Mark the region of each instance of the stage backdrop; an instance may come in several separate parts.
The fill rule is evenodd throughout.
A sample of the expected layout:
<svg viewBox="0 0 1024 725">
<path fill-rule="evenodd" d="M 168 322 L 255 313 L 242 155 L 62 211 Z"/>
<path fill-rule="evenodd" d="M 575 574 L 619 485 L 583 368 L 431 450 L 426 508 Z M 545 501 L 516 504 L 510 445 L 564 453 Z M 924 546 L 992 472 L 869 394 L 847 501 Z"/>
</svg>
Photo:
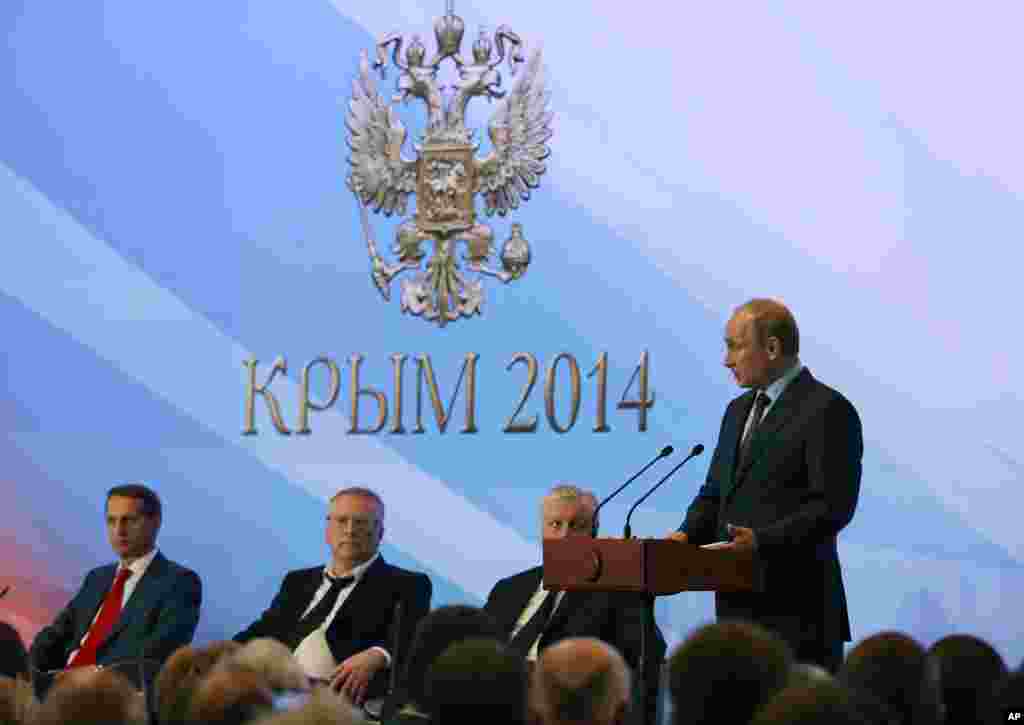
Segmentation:
<svg viewBox="0 0 1024 725">
<path fill-rule="evenodd" d="M 231 636 L 265 608 L 286 570 L 322 562 L 325 501 L 338 487 L 360 483 L 379 489 L 388 504 L 384 554 L 392 562 L 430 572 L 435 604 L 482 601 L 496 579 L 539 562 L 538 502 L 546 487 L 564 480 L 607 493 L 668 443 L 681 454 L 698 441 L 713 448 L 724 406 L 737 392 L 723 363 L 722 329 L 732 307 L 753 296 L 777 296 L 790 304 L 802 329 L 802 358 L 816 376 L 847 394 L 861 412 L 866 440 L 861 505 L 840 541 L 855 639 L 883 629 L 907 630 L 927 644 L 952 631 L 989 638 L 1014 665 L 1024 656 L 1019 614 L 1024 592 L 1022 394 L 1012 369 L 1024 351 L 1019 326 L 1024 110 L 1017 89 L 1019 8 L 1000 5 L 749 3 L 735 5 L 458 0 L 467 59 L 479 28 L 508 24 L 532 49 L 542 45 L 554 120 L 548 169 L 531 201 L 507 219 L 490 219 L 499 250 L 515 220 L 533 249 L 528 272 L 512 284 L 485 280 L 482 314 L 441 327 L 401 312 L 397 280 L 387 303 L 374 287 L 355 200 L 347 189 L 346 113 L 360 54 L 386 32 L 421 33 L 430 55 L 441 1 L 147 2 L 116 0 L 65 3 L 13 0 L 2 4 L 0 204 L 4 244 L 0 283 L 4 514 L 0 614 L 31 638 L 78 587 L 85 570 L 112 559 L 102 522 L 105 489 L 141 479 L 158 489 L 166 504 L 160 549 L 202 573 L 205 592 L 198 641 Z M 337 362 L 342 390 L 332 409 L 309 413 L 310 435 L 276 433 L 264 400 L 255 399 L 255 435 L 244 436 L 248 360 L 259 360 L 258 384 L 280 356 L 289 367 L 270 384 L 289 429 L 296 429 L 303 366 L 321 355 Z M 633 518 L 636 534 L 659 537 L 676 527 L 708 468 L 707 453 L 660 490 Z M 576 359 L 581 377 L 578 420 L 569 432 L 556 433 L 545 411 L 546 373 L 560 352 Z M 350 434 L 352 355 L 361 355 L 359 385 L 387 395 L 388 421 L 378 434 Z M 661 598 L 657 618 L 673 644 L 713 614 L 709 593 Z M 421 433 L 416 435 L 416 381 L 426 355 L 450 421 L 441 433 L 425 386 Z M 605 510 L 602 533 L 619 535 L 628 504 L 670 467 L 667 460 Z M 538 379 L 516 420 L 539 419 L 535 433 L 504 433 L 528 378 L 528 363 L 509 364 L 519 352 L 536 356 Z M 563 355 L 551 389 L 555 423 L 568 428 L 572 404 L 570 361 Z M 652 406 L 642 433 L 639 412 L 616 404 L 640 396 L 633 375 L 645 350 Z M 453 405 L 451 399 L 468 353 L 475 353 L 475 433 L 464 433 L 467 374 Z M 403 434 L 393 434 L 395 354 L 404 354 Z M 423 124 L 421 107 L 396 107 L 410 129 L 406 155 Z M 395 222 L 373 217 L 379 249 L 388 258 Z M 328 369 L 312 369 L 311 398 L 328 397 Z M 496 105 L 477 99 L 468 120 L 481 130 Z M 377 402 L 362 394 L 359 426 L 374 426 Z M 595 432 L 602 374 L 609 432 Z M 397 76 L 394 67 L 379 89 L 390 100 Z"/>
</svg>

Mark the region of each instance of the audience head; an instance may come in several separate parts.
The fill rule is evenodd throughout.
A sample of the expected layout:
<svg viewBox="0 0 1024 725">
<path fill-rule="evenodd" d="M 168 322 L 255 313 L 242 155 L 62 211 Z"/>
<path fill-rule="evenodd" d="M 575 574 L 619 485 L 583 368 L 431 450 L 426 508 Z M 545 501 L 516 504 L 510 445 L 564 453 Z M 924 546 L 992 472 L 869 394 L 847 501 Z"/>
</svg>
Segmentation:
<svg viewBox="0 0 1024 725">
<path fill-rule="evenodd" d="M 765 704 L 750 721 L 751 725 L 876 725 L 875 721 L 868 719 L 858 707 L 851 693 L 838 683 L 821 680 L 817 682 L 790 686 L 780 691 Z"/>
<path fill-rule="evenodd" d="M 544 650 L 534 667 L 530 695 L 530 709 L 543 725 L 625 725 L 632 689 L 630 672 L 621 655 L 612 647 L 595 638 L 569 638 L 560 641 Z"/>
<path fill-rule="evenodd" d="M 960 634 L 943 637 L 929 649 L 927 654 L 937 668 L 941 694 L 947 722 L 968 725 L 985 722 L 983 709 L 995 683 L 1007 674 L 1007 669 L 1002 658 L 991 645 L 974 636 Z"/>
<path fill-rule="evenodd" d="M 492 639 L 499 642 L 505 641 L 505 634 L 500 625 L 491 615 L 479 608 L 462 605 L 440 607 L 427 615 L 418 624 L 410 647 L 403 680 L 405 695 L 403 699 L 422 709 L 425 704 L 424 687 L 428 670 L 440 654 L 453 644 L 468 639 Z"/>
<path fill-rule="evenodd" d="M 23 642 L 17 630 L 6 622 L 0 621 L 0 676 L 23 679 L 30 679 L 29 664 L 27 652 Z"/>
<path fill-rule="evenodd" d="M 35 721 L 38 725 L 66 725 L 71 722 L 77 725 L 142 725 L 146 718 L 144 697 L 124 676 L 111 669 L 78 668 L 65 673 L 56 680 L 38 709 Z"/>
<path fill-rule="evenodd" d="M 738 621 L 726 621 L 701 626 L 678 647 L 669 662 L 669 684 L 673 705 L 674 725 L 696 725 L 726 722 L 747 723 L 757 709 L 787 684 L 793 659 L 789 646 L 776 635 L 755 624 Z"/>
<path fill-rule="evenodd" d="M 898 722 L 904 725 L 940 722 L 942 718 L 937 669 L 928 659 L 923 648 L 909 636 L 896 632 L 883 632 L 864 639 L 849 652 L 840 672 L 840 680 L 852 688 L 862 690 L 878 699 L 889 709 Z"/>
<path fill-rule="evenodd" d="M 492 639 L 468 639 L 450 646 L 438 657 L 428 671 L 425 690 L 427 713 L 435 723 L 448 723 L 473 722 L 491 725 L 521 725 L 525 722 L 527 682 L 526 667 L 523 658 Z"/>
<path fill-rule="evenodd" d="M 114 487 L 108 490 L 106 504 L 106 518 L 108 538 L 115 553 L 126 563 L 142 557 L 149 553 L 155 546 L 156 538 L 162 522 L 162 505 L 158 496 L 153 490 L 141 484 L 128 484 Z"/>
<path fill-rule="evenodd" d="M 31 684 L 28 679 L 0 676 L 0 725 L 27 725 L 35 703 Z"/>
<path fill-rule="evenodd" d="M 569 536 L 591 536 L 595 526 L 595 514 L 597 502 L 593 494 L 571 484 L 560 484 L 551 488 L 542 500 L 541 509 L 542 536 L 544 540 L 560 539 Z"/>
<path fill-rule="evenodd" d="M 786 687 L 803 686 L 812 686 L 823 683 L 826 684 L 834 683 L 835 679 L 831 673 L 818 665 L 810 663 L 798 663 L 793 664 L 790 671 L 790 677 Z"/>
<path fill-rule="evenodd" d="M 259 720 L 259 725 L 355 725 L 364 721 L 361 715 L 343 698 L 333 693 L 328 688 L 322 688 L 309 694 L 309 700 L 298 707 L 277 712 Z"/>
<path fill-rule="evenodd" d="M 157 677 L 155 684 L 156 710 L 161 725 L 181 723 L 186 720 L 193 695 L 202 679 L 208 675 L 221 660 L 242 647 L 239 643 L 228 640 L 214 642 L 202 648 L 184 646 L 175 651 L 165 663 Z"/>
<path fill-rule="evenodd" d="M 310 689 L 309 679 L 289 648 L 276 639 L 266 638 L 259 638 L 250 641 L 232 654 L 225 657 L 221 662 L 229 662 L 240 667 L 252 670 L 261 675 L 273 691 L 306 691 Z"/>
<path fill-rule="evenodd" d="M 239 667 L 218 667 L 200 682 L 193 695 L 188 712 L 188 720 L 192 723 L 207 725 L 242 725 L 271 712 L 273 705 L 273 694 L 264 677 L 257 672 Z"/>
</svg>

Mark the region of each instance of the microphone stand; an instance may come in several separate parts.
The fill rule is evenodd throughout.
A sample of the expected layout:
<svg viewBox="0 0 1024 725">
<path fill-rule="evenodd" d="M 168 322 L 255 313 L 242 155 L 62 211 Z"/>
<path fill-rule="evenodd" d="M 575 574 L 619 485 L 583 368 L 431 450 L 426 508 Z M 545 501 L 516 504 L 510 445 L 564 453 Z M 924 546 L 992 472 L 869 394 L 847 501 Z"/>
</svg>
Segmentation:
<svg viewBox="0 0 1024 725">
<path fill-rule="evenodd" d="M 657 692 L 657 679 L 660 675 L 660 666 L 652 671 L 651 655 L 656 624 L 655 619 L 655 595 L 645 590 L 642 594 L 642 615 L 639 668 L 642 685 L 639 699 L 644 721 L 651 725 L 655 725 L 650 710 L 651 703 L 650 692 L 653 677 L 655 686 L 654 691 Z M 630 519 L 636 508 L 652 494 L 684 465 L 693 458 L 704 452 L 703 444 L 696 444 L 686 458 L 672 469 L 638 500 L 634 504 L 627 515 L 623 538 L 628 539 L 632 538 Z M 646 572 L 646 549 L 641 545 L 641 566 Z M 655 715 L 657 703 L 655 699 Z"/>
</svg>

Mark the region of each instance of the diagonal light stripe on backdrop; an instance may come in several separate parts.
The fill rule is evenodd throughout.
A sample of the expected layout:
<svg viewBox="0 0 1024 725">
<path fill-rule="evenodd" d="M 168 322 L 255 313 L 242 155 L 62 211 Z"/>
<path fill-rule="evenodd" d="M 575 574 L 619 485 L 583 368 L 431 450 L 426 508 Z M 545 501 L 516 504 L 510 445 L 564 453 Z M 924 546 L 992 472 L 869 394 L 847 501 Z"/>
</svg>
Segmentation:
<svg viewBox="0 0 1024 725">
<path fill-rule="evenodd" d="M 388 505 L 388 541 L 451 580 L 467 592 L 485 598 L 498 572 L 516 571 L 537 562 L 538 546 L 482 511 L 373 437 L 346 435 L 348 418 L 332 409 L 311 417 L 312 436 L 281 436 L 274 432 L 267 416 L 257 411 L 258 436 L 241 436 L 246 373 L 242 362 L 255 356 L 123 258 L 9 168 L 0 163 L 0 218 L 4 218 L 7 254 L 0 271 L 0 288 L 61 330 L 231 444 L 240 447 L 296 485 L 324 501 L 345 483 L 362 483 L 378 489 Z M 297 410 L 298 385 L 279 376 L 271 386 L 293 428 Z M 468 541 L 482 543 L 483 557 L 466 557 Z M 266 367 L 261 365 L 258 384 L 266 379 Z M 125 425 L 131 425 L 131 412 L 125 411 Z"/>
</svg>

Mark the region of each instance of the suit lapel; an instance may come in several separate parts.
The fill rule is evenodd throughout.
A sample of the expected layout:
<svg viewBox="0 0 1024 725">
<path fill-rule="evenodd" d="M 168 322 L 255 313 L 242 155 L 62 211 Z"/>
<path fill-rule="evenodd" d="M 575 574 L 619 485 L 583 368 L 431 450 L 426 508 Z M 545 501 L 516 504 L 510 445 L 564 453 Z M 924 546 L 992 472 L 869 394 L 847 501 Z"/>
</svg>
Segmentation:
<svg viewBox="0 0 1024 725">
<path fill-rule="evenodd" d="M 99 570 L 94 578 L 93 582 L 85 596 L 81 610 L 84 616 L 74 637 L 72 649 L 77 649 L 80 642 L 90 628 L 108 592 L 112 587 L 116 572 L 117 565 L 109 565 Z"/>
<path fill-rule="evenodd" d="M 735 471 L 731 493 L 742 484 L 753 465 L 761 458 L 768 454 L 779 442 L 780 434 L 786 426 L 794 420 L 801 405 L 813 388 L 814 379 L 805 367 L 785 389 L 780 398 L 771 408 L 755 431 L 751 443 L 750 453 L 741 469 Z M 749 416 L 749 406 L 745 406 Z M 747 421 L 745 415 L 741 422 Z M 742 422 L 740 428 L 741 432 L 743 428 Z"/>
<path fill-rule="evenodd" d="M 723 500 L 730 495 L 738 479 L 735 469 L 738 456 L 738 449 L 746 421 L 749 416 L 755 397 L 754 391 L 749 391 L 734 402 L 719 444 L 722 450 L 726 451 L 730 458 L 725 465 L 725 469 L 733 474 L 724 482 L 725 489 L 722 493 Z"/>
</svg>

